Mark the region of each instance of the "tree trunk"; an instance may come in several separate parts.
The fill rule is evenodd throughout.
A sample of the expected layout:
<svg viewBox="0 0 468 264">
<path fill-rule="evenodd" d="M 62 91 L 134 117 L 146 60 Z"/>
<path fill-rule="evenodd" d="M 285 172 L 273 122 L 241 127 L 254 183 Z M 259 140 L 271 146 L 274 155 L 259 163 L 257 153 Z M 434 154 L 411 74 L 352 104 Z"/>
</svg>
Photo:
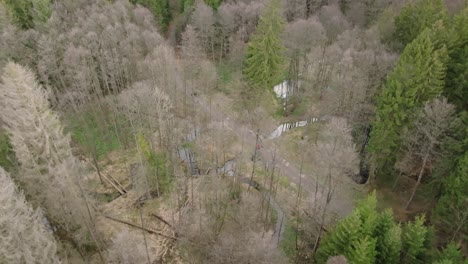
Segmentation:
<svg viewBox="0 0 468 264">
<path fill-rule="evenodd" d="M 431 154 L 432 145 L 427 152 L 425 156 L 419 173 L 417 182 L 416 183 L 414 187 L 411 195 L 405 207 L 405 209 L 406 211 L 409 207 L 421 182 L 424 171 L 424 169 L 427 163 L 429 156 L 430 152 Z"/>
</svg>

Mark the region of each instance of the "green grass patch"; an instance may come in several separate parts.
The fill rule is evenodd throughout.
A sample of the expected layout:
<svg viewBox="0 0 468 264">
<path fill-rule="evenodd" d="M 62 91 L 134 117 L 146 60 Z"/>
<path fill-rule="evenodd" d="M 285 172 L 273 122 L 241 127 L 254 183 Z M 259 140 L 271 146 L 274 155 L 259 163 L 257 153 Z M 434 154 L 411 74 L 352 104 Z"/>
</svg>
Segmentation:
<svg viewBox="0 0 468 264">
<path fill-rule="evenodd" d="M 6 134 L 0 133 L 0 167 L 4 168 L 7 171 L 11 171 L 14 167 L 14 165 L 15 155 L 13 151 L 8 137 Z"/>
<path fill-rule="evenodd" d="M 300 232 L 293 226 L 288 222 L 285 227 L 285 228 L 282 241 L 281 240 L 280 246 L 285 255 L 290 259 L 296 258 L 295 257 L 297 253 L 296 244 L 296 237 L 300 236 Z"/>
<path fill-rule="evenodd" d="M 68 120 L 68 130 L 71 134 L 73 142 L 76 144 L 81 151 L 88 154 L 95 153 L 98 159 L 102 159 L 107 154 L 122 147 L 122 141 L 118 138 L 123 136 L 122 130 L 126 125 L 127 121 L 124 116 L 117 116 L 115 122 L 111 118 L 111 117 L 101 113 L 97 113 L 92 110 L 84 110 L 83 112 L 71 115 L 65 120 Z"/>
<path fill-rule="evenodd" d="M 232 67 L 225 63 L 221 63 L 217 65 L 217 71 L 218 77 L 221 83 L 227 84 L 228 83 L 233 79 L 232 74 L 233 70 Z"/>
</svg>

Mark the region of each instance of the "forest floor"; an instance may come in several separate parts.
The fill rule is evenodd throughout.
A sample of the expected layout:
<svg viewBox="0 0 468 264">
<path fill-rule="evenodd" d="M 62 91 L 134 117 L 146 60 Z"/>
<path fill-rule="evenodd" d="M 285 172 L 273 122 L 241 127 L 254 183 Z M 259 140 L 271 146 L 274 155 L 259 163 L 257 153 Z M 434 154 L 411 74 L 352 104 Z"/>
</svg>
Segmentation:
<svg viewBox="0 0 468 264">
<path fill-rule="evenodd" d="M 271 159 L 273 153 L 276 153 L 276 168 L 293 183 L 297 186 L 301 183 L 305 196 L 311 197 L 317 188 L 319 194 L 325 194 L 326 188 L 322 185 L 323 179 L 316 180 L 314 174 L 309 166 L 304 166 L 302 174 L 300 174 L 300 160 L 292 159 L 293 155 L 282 145 L 282 141 L 266 139 L 271 132 L 277 127 L 278 123 L 270 116 L 265 112 L 261 112 L 249 113 L 253 116 L 240 116 L 233 108 L 236 103 L 233 99 L 233 96 L 228 97 L 218 92 L 208 100 L 199 95 L 194 99 L 198 106 L 208 113 L 212 122 L 221 122 L 228 131 L 235 133 L 245 147 L 253 152 L 256 141 L 256 134 L 254 131 L 258 128 L 260 132 L 261 143 L 262 147 L 259 152 L 260 156 L 265 160 Z M 330 214 L 335 216 L 340 219 L 344 217 L 350 213 L 354 207 L 354 202 L 359 193 L 364 192 L 365 188 L 357 184 L 345 175 L 338 179 L 334 179 L 338 184 L 330 204 Z M 252 122 L 245 121 L 252 118 Z M 348 188 L 353 185 L 357 188 Z M 216 109 L 213 112 L 212 108 Z"/>
<path fill-rule="evenodd" d="M 115 220 L 121 220 L 139 226 L 143 226 L 148 229 L 160 232 L 169 236 L 174 236 L 173 230 L 152 214 L 156 214 L 169 222 L 172 218 L 172 212 L 167 197 L 161 197 L 157 199 L 150 199 L 139 205 L 135 205 L 140 195 L 137 190 L 131 186 L 132 184 L 131 165 L 135 163 L 135 153 L 129 153 L 129 151 L 122 150 L 109 153 L 104 160 L 99 163 L 103 174 L 110 175 L 125 187 L 128 192 L 122 196 L 107 182 L 100 184 L 98 173 L 94 170 L 86 176 L 86 186 L 96 200 L 96 229 L 101 240 L 107 245 L 112 245 L 116 236 L 126 230 L 131 235 L 146 240 L 150 259 L 159 263 L 183 263 L 179 257 L 176 248 L 172 245 L 176 242 L 173 239 L 156 234 L 150 233 Z M 106 256 L 110 264 L 112 256 Z"/>
</svg>

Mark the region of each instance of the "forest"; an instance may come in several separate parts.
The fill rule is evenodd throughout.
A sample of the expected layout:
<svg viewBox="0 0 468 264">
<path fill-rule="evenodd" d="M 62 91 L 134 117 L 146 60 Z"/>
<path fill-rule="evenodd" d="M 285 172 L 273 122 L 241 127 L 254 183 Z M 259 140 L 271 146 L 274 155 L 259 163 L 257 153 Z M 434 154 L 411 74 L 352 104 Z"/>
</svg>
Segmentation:
<svg viewBox="0 0 468 264">
<path fill-rule="evenodd" d="M 86 263 L 143 264 L 238 264 L 375 264 L 468 264 L 468 0 L 0 0 L 0 264 Z"/>
</svg>

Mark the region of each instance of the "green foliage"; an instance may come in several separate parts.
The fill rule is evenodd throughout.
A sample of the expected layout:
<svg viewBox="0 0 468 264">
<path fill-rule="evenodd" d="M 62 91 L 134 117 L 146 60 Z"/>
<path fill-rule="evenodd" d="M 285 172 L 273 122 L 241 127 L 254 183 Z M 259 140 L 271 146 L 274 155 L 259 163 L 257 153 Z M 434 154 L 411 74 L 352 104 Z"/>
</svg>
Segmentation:
<svg viewBox="0 0 468 264">
<path fill-rule="evenodd" d="M 98 115 L 91 108 L 85 109 L 79 113 L 74 113 L 68 116 L 68 128 L 71 134 L 73 142 L 77 144 L 82 151 L 88 154 L 95 155 L 97 159 L 101 159 L 108 153 L 122 147 L 116 132 L 126 121 L 123 116 L 116 120 L 116 124 L 106 121 L 106 117 Z M 118 127 L 114 126 L 117 124 Z"/>
<path fill-rule="evenodd" d="M 358 241 L 360 234 L 359 234 L 361 222 L 359 216 L 355 211 L 350 216 L 339 222 L 333 231 L 325 235 L 317 251 L 316 255 L 317 263 L 325 263 L 329 257 L 339 255 L 343 255 L 347 256 L 353 252 L 353 247 L 352 249 L 353 242 Z"/>
<path fill-rule="evenodd" d="M 24 29 L 30 29 L 38 25 L 45 23 L 48 19 L 52 13 L 50 0 L 3 0 L 9 10 L 12 17 L 17 24 L 19 26 Z"/>
<path fill-rule="evenodd" d="M 421 263 L 422 256 L 424 255 L 425 251 L 426 236 L 428 231 L 424 225 L 425 217 L 423 216 L 421 217 L 417 217 L 414 222 L 408 223 L 404 229 L 403 242 L 404 253 L 403 256 L 403 263 Z"/>
<path fill-rule="evenodd" d="M 297 252 L 296 243 L 296 237 L 301 235 L 300 231 L 299 231 L 288 221 L 285 227 L 284 234 L 280 244 L 282 250 L 288 258 L 292 259 L 296 256 Z"/>
<path fill-rule="evenodd" d="M 461 252 L 460 245 L 454 243 L 450 243 L 440 252 L 439 253 L 437 257 L 437 261 L 433 263 L 443 263 L 462 264 L 467 264 L 468 260 L 464 259 L 464 258 Z"/>
<path fill-rule="evenodd" d="M 11 147 L 8 136 L 7 135 L 0 132 L 0 167 L 4 168 L 7 171 L 11 171 L 11 170 L 14 166 L 14 154 Z"/>
<path fill-rule="evenodd" d="M 162 31 L 166 31 L 171 21 L 172 17 L 172 15 L 170 9 L 169 0 L 130 0 L 131 2 L 135 4 L 139 4 L 151 10 L 154 15 L 159 23 L 162 29 Z"/>
<path fill-rule="evenodd" d="M 144 137 L 143 133 L 139 132 L 137 135 L 137 142 L 147 166 L 149 169 L 148 176 L 148 180 L 149 186 L 152 191 L 156 191 L 159 195 L 169 190 L 171 183 L 171 179 L 169 171 L 167 164 L 166 156 L 162 153 L 157 152 L 152 149 L 148 141 Z"/>
<path fill-rule="evenodd" d="M 365 236 L 356 243 L 355 244 L 352 252 L 349 254 L 348 259 L 350 263 L 357 264 L 364 264 L 375 263 L 376 254 L 376 250 L 375 248 L 376 244 L 375 239 L 372 239 L 366 236 Z"/>
<path fill-rule="evenodd" d="M 447 49 L 435 39 L 443 29 L 438 27 L 434 30 L 425 29 L 418 37 L 405 48 L 394 70 L 388 77 L 383 87 L 383 93 L 378 97 L 377 112 L 377 119 L 374 124 L 369 145 L 369 149 L 373 156 L 375 165 L 379 173 L 388 174 L 388 170 L 392 168 L 396 160 L 401 143 L 401 133 L 404 127 L 410 123 L 414 111 L 421 106 L 427 101 L 440 94 L 443 90 L 447 58 Z"/>
<path fill-rule="evenodd" d="M 377 255 L 377 263 L 384 264 L 396 264 L 400 262 L 400 252 L 402 247 L 401 236 L 402 230 L 399 224 L 396 224 L 393 219 L 393 215 L 391 210 L 387 210 L 380 214 L 379 217 L 377 227 L 376 227 L 374 236 L 377 237 L 376 247 Z"/>
<path fill-rule="evenodd" d="M 468 58 L 468 8 L 466 8 L 454 17 L 449 35 L 447 48 L 448 46 L 449 61 L 447 70 L 445 94 L 450 102 L 456 105 L 461 110 L 468 110 L 468 60 L 465 58 Z"/>
<path fill-rule="evenodd" d="M 284 57 L 283 52 L 284 48 L 280 37 L 285 23 L 280 11 L 278 0 L 270 0 L 265 12 L 261 17 L 258 25 L 247 47 L 247 55 L 245 60 L 244 75 L 253 87 L 263 89 L 271 89 L 277 81 L 283 70 L 284 66 Z"/>
<path fill-rule="evenodd" d="M 216 11 L 222 3 L 222 0 L 204 0 L 204 1 L 208 6 L 212 7 L 212 9 Z"/>
<path fill-rule="evenodd" d="M 446 21 L 448 17 L 448 13 L 443 0 L 420 0 L 414 4 L 409 4 L 403 8 L 400 14 L 395 19 L 395 33 L 394 37 L 404 46 L 411 42 L 422 32 L 427 28 L 431 28 L 436 21 L 441 20 Z"/>
<path fill-rule="evenodd" d="M 462 227 L 458 231 L 462 240 L 467 241 L 468 233 L 468 227 L 466 224 L 466 219 L 468 218 L 468 214 L 466 210 L 468 207 L 468 194 L 466 190 L 468 190 L 468 152 L 465 152 L 464 156 L 460 159 L 456 168 L 446 179 L 443 184 L 443 193 L 436 206 L 434 217 L 435 223 L 439 230 L 445 233 L 451 237 L 453 236 L 459 227 Z"/>
<path fill-rule="evenodd" d="M 424 226 L 424 217 L 417 218 L 414 223 L 408 223 L 402 231 L 400 225 L 394 222 L 392 212 L 389 210 L 379 213 L 376 208 L 377 201 L 375 191 L 365 200 L 359 203 L 351 215 L 339 222 L 335 228 L 326 234 L 321 243 L 316 255 L 317 263 L 325 263 L 330 256 L 343 255 L 352 263 L 372 263 L 391 264 L 402 263 L 400 257 L 404 257 L 404 263 L 424 263 L 427 259 L 429 248 L 432 242 L 430 229 Z"/>
</svg>

